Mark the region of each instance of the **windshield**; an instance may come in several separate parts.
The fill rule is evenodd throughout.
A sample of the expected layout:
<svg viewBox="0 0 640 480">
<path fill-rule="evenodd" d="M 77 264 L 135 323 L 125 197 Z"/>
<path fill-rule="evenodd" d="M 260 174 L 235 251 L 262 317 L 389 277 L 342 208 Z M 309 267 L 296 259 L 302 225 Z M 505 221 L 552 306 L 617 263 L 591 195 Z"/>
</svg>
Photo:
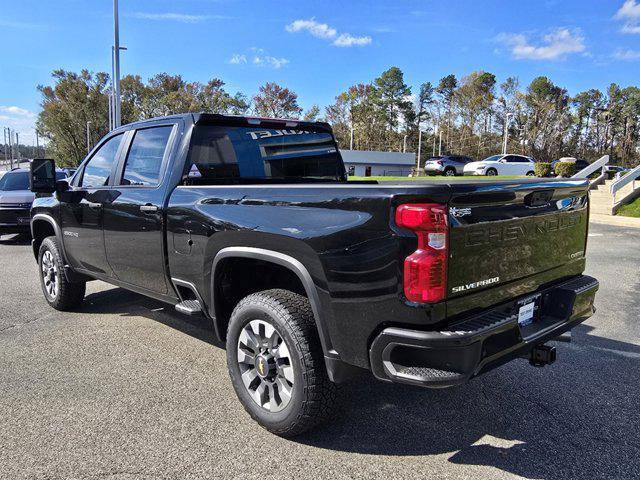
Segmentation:
<svg viewBox="0 0 640 480">
<path fill-rule="evenodd" d="M 486 162 L 491 162 L 500 160 L 502 157 L 502 155 L 494 155 L 484 159 L 483 161 Z"/>
<path fill-rule="evenodd" d="M 0 178 L 0 190 L 6 191 L 29 190 L 29 176 L 27 172 L 8 172 Z"/>
<path fill-rule="evenodd" d="M 341 158 L 337 150 L 333 135 L 327 132 L 292 129 L 271 129 L 267 128 L 211 126 L 204 125 L 195 127 L 185 173 L 187 182 L 198 184 L 227 179 L 302 179 L 343 180 L 345 173 Z"/>
</svg>

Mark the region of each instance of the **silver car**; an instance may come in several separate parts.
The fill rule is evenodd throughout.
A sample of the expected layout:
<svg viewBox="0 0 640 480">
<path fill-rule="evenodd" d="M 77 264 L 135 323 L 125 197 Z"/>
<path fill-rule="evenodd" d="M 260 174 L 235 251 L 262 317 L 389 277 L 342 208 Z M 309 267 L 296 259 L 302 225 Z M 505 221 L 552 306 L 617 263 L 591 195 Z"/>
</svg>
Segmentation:
<svg viewBox="0 0 640 480">
<path fill-rule="evenodd" d="M 448 176 L 463 175 L 464 167 L 467 163 L 473 162 L 473 159 L 469 157 L 457 155 L 448 155 L 446 156 L 441 156 L 431 157 L 425 162 L 424 171 L 426 175 L 443 175 Z"/>
</svg>

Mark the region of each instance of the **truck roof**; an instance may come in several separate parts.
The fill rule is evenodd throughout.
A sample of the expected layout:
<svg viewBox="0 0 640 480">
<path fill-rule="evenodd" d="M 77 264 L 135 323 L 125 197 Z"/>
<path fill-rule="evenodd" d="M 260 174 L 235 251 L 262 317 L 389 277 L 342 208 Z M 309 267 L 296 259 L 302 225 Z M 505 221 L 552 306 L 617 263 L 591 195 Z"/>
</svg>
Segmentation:
<svg viewBox="0 0 640 480">
<path fill-rule="evenodd" d="M 160 121 L 180 119 L 195 124 L 219 124 L 243 126 L 266 126 L 280 128 L 307 128 L 331 131 L 330 125 L 325 122 L 310 122 L 296 119 L 257 117 L 253 116 L 218 114 L 206 112 L 191 112 L 150 118 L 121 126 L 118 130 Z"/>
</svg>

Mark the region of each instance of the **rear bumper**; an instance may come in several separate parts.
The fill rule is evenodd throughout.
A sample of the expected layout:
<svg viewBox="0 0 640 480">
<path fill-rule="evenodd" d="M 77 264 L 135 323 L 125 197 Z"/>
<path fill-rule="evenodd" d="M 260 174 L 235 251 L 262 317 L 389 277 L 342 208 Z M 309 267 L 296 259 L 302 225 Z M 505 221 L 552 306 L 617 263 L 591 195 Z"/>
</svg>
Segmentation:
<svg viewBox="0 0 640 480">
<path fill-rule="evenodd" d="M 530 295 L 515 299 L 508 303 L 457 322 L 443 331 L 421 331 L 392 327 L 384 329 L 372 342 L 369 354 L 372 372 L 379 380 L 404 383 L 433 388 L 449 387 L 463 383 L 478 375 L 526 354 L 536 346 L 557 337 L 590 317 L 595 310 L 593 304 L 599 285 L 597 280 L 588 276 L 579 276 Z M 523 327 L 518 324 L 518 307 L 535 300 L 536 317 L 533 324 Z"/>
</svg>

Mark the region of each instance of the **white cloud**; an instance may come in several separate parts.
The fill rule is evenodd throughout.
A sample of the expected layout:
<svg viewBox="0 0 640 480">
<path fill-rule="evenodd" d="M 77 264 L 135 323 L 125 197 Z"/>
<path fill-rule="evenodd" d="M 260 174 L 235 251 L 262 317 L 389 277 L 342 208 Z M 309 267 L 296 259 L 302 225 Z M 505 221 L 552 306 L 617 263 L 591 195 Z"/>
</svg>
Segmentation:
<svg viewBox="0 0 640 480">
<path fill-rule="evenodd" d="M 129 15 L 130 17 L 147 20 L 160 21 L 172 21 L 191 24 L 198 23 L 211 19 L 229 19 L 230 17 L 219 15 L 197 15 L 177 13 L 159 13 L 139 12 L 135 12 Z"/>
<path fill-rule="evenodd" d="M 351 34 L 346 33 L 340 35 L 334 40 L 332 44 L 336 46 L 344 47 L 359 46 L 369 45 L 372 41 L 371 37 L 367 36 L 357 37 L 352 36 Z"/>
<path fill-rule="evenodd" d="M 341 47 L 362 46 L 370 44 L 373 40 L 368 36 L 354 36 L 349 33 L 340 33 L 334 28 L 325 23 L 321 23 L 312 18 L 308 20 L 299 19 L 285 26 L 285 30 L 290 33 L 295 33 L 303 31 L 309 32 L 313 36 L 325 40 L 330 40 L 332 45 Z"/>
<path fill-rule="evenodd" d="M 286 30 L 291 33 L 299 32 L 305 30 L 315 37 L 325 39 L 333 39 L 337 34 L 337 30 L 324 23 L 316 22 L 314 19 L 306 20 L 299 19 L 286 26 Z"/>
<path fill-rule="evenodd" d="M 617 50 L 613 55 L 614 58 L 618 60 L 631 61 L 640 60 L 640 51 L 636 50 L 627 49 L 625 50 Z"/>
<path fill-rule="evenodd" d="M 265 53 L 264 49 L 255 47 L 248 48 L 253 54 L 251 61 L 252 64 L 259 67 L 269 67 L 275 69 L 279 69 L 290 63 L 290 60 L 282 57 L 276 57 L 264 54 Z M 236 65 L 247 64 L 249 60 L 246 54 L 234 53 L 227 63 Z"/>
<path fill-rule="evenodd" d="M 18 132 L 21 145 L 22 144 L 35 144 L 35 123 L 37 116 L 37 114 L 27 109 L 16 106 L 0 106 L 0 119 L 3 127 L 8 127 L 14 132 Z M 2 141 L 4 137 L 0 136 L 0 141 Z M 15 136 L 13 138 L 15 141 Z"/>
<path fill-rule="evenodd" d="M 264 56 L 256 55 L 253 59 L 253 64 L 257 66 L 266 66 L 271 67 L 275 69 L 279 69 L 285 66 L 291 62 L 285 58 L 278 58 L 270 56 Z"/>
<path fill-rule="evenodd" d="M 247 60 L 246 55 L 240 54 L 234 54 L 228 62 L 230 64 L 246 64 Z"/>
<path fill-rule="evenodd" d="M 626 0 L 615 15 L 614 18 L 625 22 L 621 28 L 621 33 L 636 34 L 640 34 L 640 4 L 635 0 Z"/>
<path fill-rule="evenodd" d="M 555 60 L 564 58 L 570 54 L 584 52 L 586 48 L 584 44 L 584 38 L 578 29 L 573 31 L 566 28 L 557 28 L 542 37 L 540 44 L 536 45 L 532 44 L 525 34 L 517 34 L 503 33 L 494 38 L 497 42 L 504 45 L 509 48 L 514 58 L 519 59 L 542 60 Z"/>
<path fill-rule="evenodd" d="M 0 106 L 0 112 L 11 116 L 27 118 L 35 118 L 36 114 L 26 109 L 21 108 L 16 106 Z"/>
</svg>

